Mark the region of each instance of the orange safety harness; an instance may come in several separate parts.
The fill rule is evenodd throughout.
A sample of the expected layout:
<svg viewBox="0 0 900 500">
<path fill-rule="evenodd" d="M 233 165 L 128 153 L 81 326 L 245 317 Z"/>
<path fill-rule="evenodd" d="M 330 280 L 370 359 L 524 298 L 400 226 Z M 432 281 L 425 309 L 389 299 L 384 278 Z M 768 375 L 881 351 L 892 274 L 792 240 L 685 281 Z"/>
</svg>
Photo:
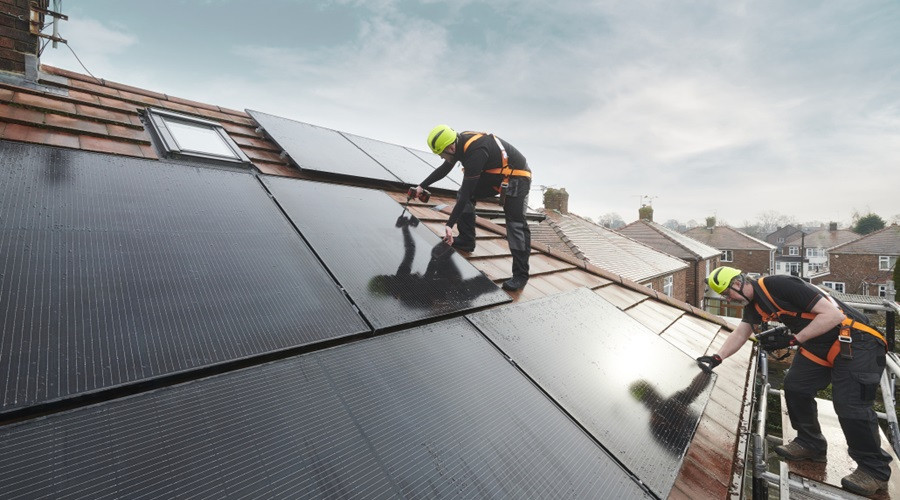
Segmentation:
<svg viewBox="0 0 900 500">
<path fill-rule="evenodd" d="M 489 169 L 482 172 L 484 173 L 491 174 L 499 174 L 504 176 L 500 190 L 507 188 L 511 176 L 531 177 L 531 172 L 527 170 L 514 169 L 508 166 L 508 155 L 500 140 L 492 134 L 482 133 L 476 133 L 471 138 L 466 141 L 463 148 L 464 153 L 472 142 L 486 135 L 490 135 L 495 141 L 501 151 L 502 163 L 502 168 Z"/>
<path fill-rule="evenodd" d="M 831 345 L 825 360 L 800 346 L 800 353 L 817 364 L 828 367 L 833 367 L 834 361 L 839 353 L 847 359 L 852 359 L 850 329 L 856 329 L 871 334 L 883 342 L 887 347 L 887 342 L 882 334 L 875 329 L 852 319 L 845 314 L 845 318 L 840 324 L 839 338 Z M 771 305 L 776 309 L 776 313 L 767 313 L 755 301 L 754 306 L 764 321 L 778 320 L 782 316 L 799 317 L 810 320 L 815 318 L 817 314 L 806 312 L 800 313 L 783 309 L 775 301 L 764 284 L 764 278 L 760 278 L 757 282 Z M 827 292 L 820 290 L 828 300 L 843 313 L 843 311 L 834 299 Z"/>
</svg>

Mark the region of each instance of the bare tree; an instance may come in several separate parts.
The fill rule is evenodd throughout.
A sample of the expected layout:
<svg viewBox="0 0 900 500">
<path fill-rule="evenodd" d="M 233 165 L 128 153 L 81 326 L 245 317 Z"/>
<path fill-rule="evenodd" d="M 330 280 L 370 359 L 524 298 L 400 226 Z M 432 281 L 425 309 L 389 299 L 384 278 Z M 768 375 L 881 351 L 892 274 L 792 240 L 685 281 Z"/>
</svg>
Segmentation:
<svg viewBox="0 0 900 500">
<path fill-rule="evenodd" d="M 614 212 L 609 212 L 611 213 L 604 214 L 598 217 L 597 224 L 607 228 L 613 229 L 617 229 L 622 227 L 626 225 L 625 221 L 624 221 L 620 215 Z"/>
</svg>

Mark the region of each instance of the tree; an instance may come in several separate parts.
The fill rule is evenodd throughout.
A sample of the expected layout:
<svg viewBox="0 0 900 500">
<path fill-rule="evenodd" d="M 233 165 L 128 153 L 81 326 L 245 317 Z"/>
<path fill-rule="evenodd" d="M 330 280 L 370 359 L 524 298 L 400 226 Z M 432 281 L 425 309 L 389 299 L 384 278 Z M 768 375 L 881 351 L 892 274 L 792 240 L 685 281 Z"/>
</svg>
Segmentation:
<svg viewBox="0 0 900 500">
<path fill-rule="evenodd" d="M 686 229 L 685 225 L 674 219 L 670 219 L 665 222 L 662 225 L 667 228 L 677 232 L 684 232 Z"/>
<path fill-rule="evenodd" d="M 895 294 L 895 298 L 888 298 L 896 301 L 896 296 L 900 291 L 900 266 L 895 262 L 893 273 L 893 278 Z"/>
<path fill-rule="evenodd" d="M 884 228 L 886 224 L 884 220 L 879 216 L 873 213 L 869 213 L 869 214 L 861 216 L 854 214 L 854 223 L 852 230 L 858 234 L 865 235 Z"/>
<path fill-rule="evenodd" d="M 602 226 L 611 229 L 618 229 L 626 225 L 625 221 L 624 221 L 620 215 L 614 212 L 609 213 L 605 214 L 598 217 L 597 223 Z"/>
</svg>

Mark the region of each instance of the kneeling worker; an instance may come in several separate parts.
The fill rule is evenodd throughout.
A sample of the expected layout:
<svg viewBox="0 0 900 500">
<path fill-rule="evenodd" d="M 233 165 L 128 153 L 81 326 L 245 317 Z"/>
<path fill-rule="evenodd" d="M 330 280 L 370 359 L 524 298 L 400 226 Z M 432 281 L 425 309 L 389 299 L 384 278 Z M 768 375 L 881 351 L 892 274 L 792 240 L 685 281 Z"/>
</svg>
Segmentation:
<svg viewBox="0 0 900 500">
<path fill-rule="evenodd" d="M 857 470 L 842 479 L 842 486 L 850 492 L 868 496 L 886 488 L 891 472 L 889 465 L 891 457 L 881 449 L 879 429 L 873 403 L 885 365 L 886 341 L 880 332 L 869 325 L 864 315 L 816 287 L 794 276 L 776 275 L 755 279 L 748 278 L 737 269 L 725 266 L 714 269 L 708 278 L 708 287 L 729 301 L 743 303 L 742 322 L 727 338 L 718 354 L 698 358 L 698 363 L 707 371 L 737 351 L 752 333 L 752 326 L 766 321 L 777 321 L 786 325 L 795 334 L 760 340 L 760 347 L 768 351 L 794 346 L 800 347 L 784 380 L 784 395 L 791 424 L 798 436 L 788 444 L 776 447 L 774 452 L 788 460 L 826 461 L 827 443 L 821 431 L 815 399 L 817 392 L 831 384 L 833 389 L 833 405 L 849 448 L 849 455 L 857 464 Z"/>
<path fill-rule="evenodd" d="M 446 176 L 457 162 L 461 162 L 464 170 L 464 180 L 458 192 L 457 201 L 446 223 L 444 241 L 461 251 L 472 252 L 475 247 L 475 200 L 494 197 L 499 193 L 504 212 L 508 242 L 513 259 L 512 268 L 512 278 L 504 282 L 502 286 L 505 290 L 514 291 L 525 287 L 529 277 L 530 231 L 525 218 L 527 198 L 531 183 L 531 172 L 523 155 L 509 143 L 491 134 L 475 132 L 456 132 L 447 125 L 439 125 L 430 132 L 427 139 L 428 147 L 445 161 L 416 188 L 417 196 L 425 188 Z M 452 229 L 458 223 L 459 236 L 454 239 Z"/>
</svg>

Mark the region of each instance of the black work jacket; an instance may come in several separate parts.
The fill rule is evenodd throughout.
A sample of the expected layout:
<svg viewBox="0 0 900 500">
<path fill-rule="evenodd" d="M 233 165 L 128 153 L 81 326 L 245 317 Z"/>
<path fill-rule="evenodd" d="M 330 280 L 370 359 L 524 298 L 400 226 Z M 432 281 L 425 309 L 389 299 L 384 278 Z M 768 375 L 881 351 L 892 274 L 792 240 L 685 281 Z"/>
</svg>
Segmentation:
<svg viewBox="0 0 900 500">
<path fill-rule="evenodd" d="M 445 161 L 428 176 L 421 184 L 424 188 L 446 176 L 457 162 L 462 162 L 464 179 L 457 196 L 457 202 L 447 222 L 447 226 L 452 227 L 457 221 L 467 200 L 491 197 L 497 195 L 503 179 L 501 174 L 486 174 L 484 171 L 502 167 L 502 154 L 492 134 L 485 134 L 465 147 L 466 143 L 478 132 L 462 132 L 457 135 L 456 146 L 456 153 L 451 161 Z M 524 156 L 513 146 L 501 138 L 500 140 L 508 156 L 508 167 L 518 170 L 530 170 Z M 508 192 L 507 196 L 525 196 L 527 192 L 523 193 Z"/>
</svg>

